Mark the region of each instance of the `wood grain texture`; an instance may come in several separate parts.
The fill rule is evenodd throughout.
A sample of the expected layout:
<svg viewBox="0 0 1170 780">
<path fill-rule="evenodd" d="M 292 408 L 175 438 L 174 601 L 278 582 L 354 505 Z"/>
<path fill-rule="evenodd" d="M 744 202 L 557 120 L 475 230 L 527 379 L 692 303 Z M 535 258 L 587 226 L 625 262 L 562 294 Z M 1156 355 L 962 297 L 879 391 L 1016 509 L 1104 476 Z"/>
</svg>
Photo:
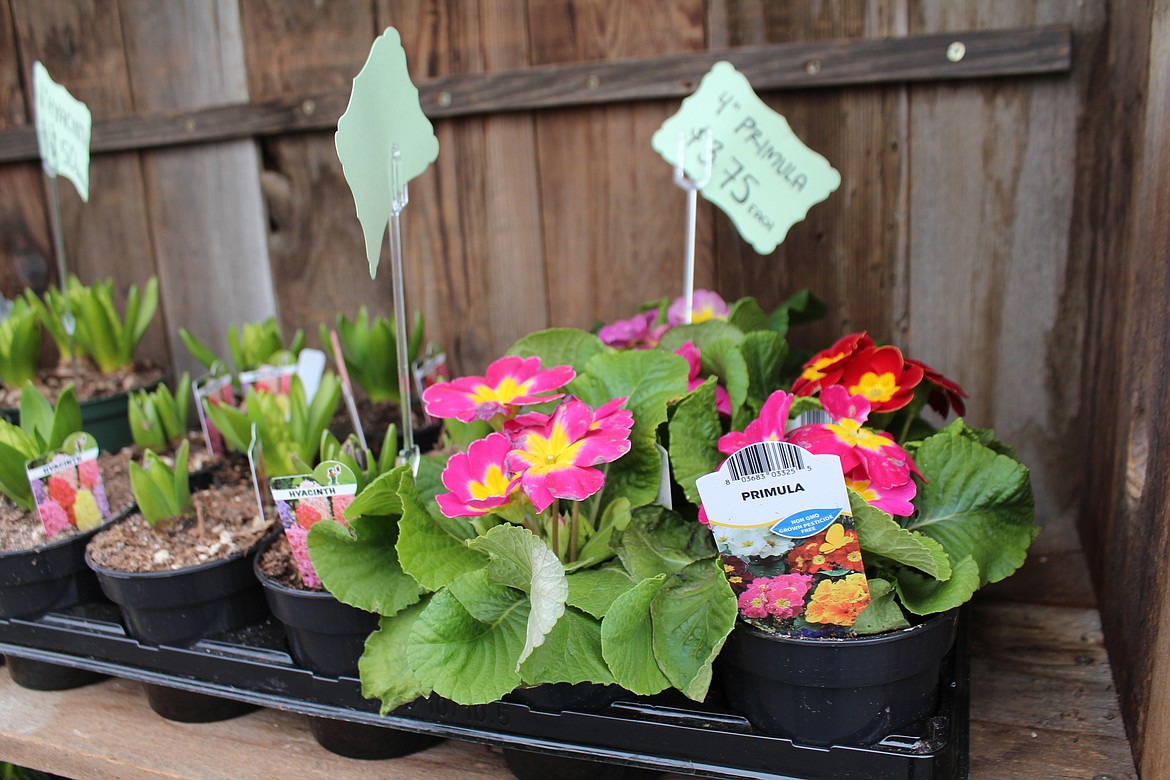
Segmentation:
<svg viewBox="0 0 1170 780">
<path fill-rule="evenodd" d="M 139 155 L 133 153 L 93 157 L 90 166 L 90 202 L 82 202 L 74 187 L 64 179 L 57 180 L 67 270 L 87 284 L 108 278 L 114 281 L 117 305 L 124 306 L 126 293 L 132 283 L 142 288 L 156 270 Z M 118 9 L 98 2 L 56 3 L 49 4 L 16 0 L 12 7 L 25 67 L 25 83 L 31 82 L 31 62 L 40 60 L 55 80 L 68 88 L 73 96 L 85 103 L 95 117 L 117 116 L 134 112 L 125 58 Z M 166 366 L 170 361 L 165 314 L 160 310 L 139 346 L 138 358 Z M 55 282 L 57 261 L 50 251 L 46 260 Z"/>
<path fill-rule="evenodd" d="M 144 155 L 142 166 L 154 246 L 175 367 L 198 373 L 199 368 L 177 336 L 181 324 L 219 354 L 227 355 L 226 333 L 229 323 L 262 320 L 277 313 L 269 266 L 259 181 L 259 159 L 255 143 L 248 140 L 186 150 L 161 150 Z M 239 14 L 235 1 L 155 3 L 144 0 L 125 0 L 119 3 L 127 64 L 136 108 L 144 111 L 167 110 L 246 100 L 247 92 Z"/>
<path fill-rule="evenodd" d="M 369 305 L 375 313 L 389 315 L 392 309 L 389 263 L 385 262 L 377 281 L 370 281 L 361 226 L 337 154 L 332 131 L 268 137 L 260 140 L 261 184 L 267 220 L 269 260 L 280 318 L 287 339 L 298 328 L 305 329 L 311 344 L 318 345 L 318 324 L 332 321 L 339 311 L 352 318 L 361 304 Z M 305 94 L 333 90 L 348 93 L 373 40 L 375 18 L 369 3 L 355 0 L 318 5 L 254 1 L 241 3 L 241 18 L 251 99 L 263 101 L 290 94 Z"/>
</svg>

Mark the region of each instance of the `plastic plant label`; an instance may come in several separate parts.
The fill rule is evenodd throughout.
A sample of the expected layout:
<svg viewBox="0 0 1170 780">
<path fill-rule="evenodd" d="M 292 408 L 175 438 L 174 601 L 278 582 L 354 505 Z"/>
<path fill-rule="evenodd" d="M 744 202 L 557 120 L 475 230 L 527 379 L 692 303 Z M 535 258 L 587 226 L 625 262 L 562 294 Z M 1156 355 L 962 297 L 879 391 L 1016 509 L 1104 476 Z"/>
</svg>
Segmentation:
<svg viewBox="0 0 1170 780">
<path fill-rule="evenodd" d="M 270 479 L 270 488 L 283 529 L 291 547 L 296 565 L 304 584 L 316 589 L 322 585 L 310 559 L 307 546 L 307 534 L 312 525 L 323 520 L 334 520 L 347 526 L 343 513 L 357 494 L 357 480 L 350 468 L 338 461 L 322 461 L 311 474 L 277 477 Z"/>
<path fill-rule="evenodd" d="M 684 170 L 696 182 L 704 179 L 709 161 L 711 174 L 709 182 L 698 191 L 729 215 L 743 238 L 760 254 L 771 254 L 783 240 L 792 226 L 805 218 L 810 208 L 824 200 L 840 186 L 841 176 L 825 158 L 805 145 L 791 129 L 785 118 L 766 105 L 755 93 L 747 79 L 726 61 L 716 63 L 676 114 L 666 120 L 652 138 L 652 146 L 669 164 L 678 165 L 680 138 L 683 144 Z M 707 157 L 707 131 L 710 131 L 711 157 Z"/>
<path fill-rule="evenodd" d="M 72 182 L 83 201 L 88 202 L 89 192 L 89 165 L 92 116 L 86 105 L 72 96 L 65 87 L 55 83 L 42 63 L 36 60 L 33 64 L 33 83 L 36 131 L 39 151 L 47 174 L 51 176 L 62 175 Z"/>
<path fill-rule="evenodd" d="M 400 155 L 401 186 L 423 173 L 438 157 L 438 141 L 431 123 L 422 112 L 418 90 L 410 80 L 405 54 L 398 31 L 391 27 L 375 40 L 365 64 L 355 78 L 349 105 L 338 121 L 335 144 L 345 177 L 353 194 L 364 237 L 371 278 L 376 277 L 383 238 L 397 193 L 391 191 L 391 154 L 396 147 Z"/>
<path fill-rule="evenodd" d="M 206 375 L 196 380 L 192 385 L 192 391 L 203 435 L 208 452 L 218 456 L 224 454 L 224 446 L 222 436 L 212 422 L 207 418 L 205 404 L 213 403 L 218 404 L 225 403 L 234 407 L 236 403 L 235 389 L 229 376 L 214 377 L 210 375 Z"/>
<path fill-rule="evenodd" d="M 730 456 L 717 471 L 699 478 L 697 485 L 714 538 L 743 619 L 764 630 L 792 634 L 824 636 L 847 635 L 871 597 L 839 459 L 832 455 L 815 455 L 791 443 L 770 441 L 748 445 Z"/>
<path fill-rule="evenodd" d="M 102 477 L 98 465 L 99 447 L 93 436 L 80 431 L 67 437 L 61 449 L 44 457 L 28 461 L 26 468 L 37 510 L 48 538 L 73 527 L 81 531 L 96 528 L 109 520 L 111 515 Z"/>
</svg>

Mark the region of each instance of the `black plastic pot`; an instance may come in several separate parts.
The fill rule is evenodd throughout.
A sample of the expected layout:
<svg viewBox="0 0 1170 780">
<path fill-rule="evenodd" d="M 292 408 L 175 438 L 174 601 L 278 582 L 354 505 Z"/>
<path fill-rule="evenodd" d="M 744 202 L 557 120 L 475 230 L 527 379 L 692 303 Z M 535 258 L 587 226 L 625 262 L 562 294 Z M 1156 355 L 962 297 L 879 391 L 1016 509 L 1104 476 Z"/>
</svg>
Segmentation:
<svg viewBox="0 0 1170 780">
<path fill-rule="evenodd" d="M 263 544 L 253 563 L 254 573 L 262 585 L 270 610 L 284 628 L 291 655 L 298 664 L 320 675 L 332 677 L 357 677 L 358 661 L 364 649 L 365 640 L 378 624 L 378 617 L 340 602 L 330 593 L 289 588 L 263 576 L 259 564 L 262 554 L 276 538 Z M 417 752 L 441 741 L 438 737 L 394 729 L 309 715 L 310 729 L 319 744 L 331 752 L 351 758 L 367 760 L 394 758 Z"/>
<path fill-rule="evenodd" d="M 617 685 L 604 685 L 592 683 L 547 683 L 529 687 L 519 688 L 505 696 L 504 700 L 526 705 L 531 709 L 547 712 L 573 711 L 587 713 L 601 712 L 620 699 L 634 695 Z"/>
<path fill-rule="evenodd" d="M 101 448 L 108 452 L 116 453 L 124 447 L 134 444 L 128 417 L 128 393 L 118 393 L 113 395 L 80 403 L 83 430 L 94 436 Z M 158 385 L 156 383 L 144 389 L 152 390 Z"/>
<path fill-rule="evenodd" d="M 11 679 L 18 685 L 26 689 L 42 691 L 59 691 L 68 690 L 88 685 L 106 678 L 106 676 L 92 671 L 9 655 L 6 659 Z"/>
<path fill-rule="evenodd" d="M 152 710 L 164 718 L 174 721 L 188 723 L 206 723 L 220 721 L 236 717 L 258 709 L 255 705 L 244 702 L 157 684 L 143 683 L 148 703 Z"/>
<path fill-rule="evenodd" d="M 99 566 L 86 555 L 86 563 L 93 569 L 106 596 L 119 606 L 127 630 L 134 638 L 149 644 L 189 645 L 200 639 L 238 628 L 260 620 L 268 613 L 262 591 L 252 572 L 253 550 L 185 569 L 159 572 L 123 572 Z"/>
<path fill-rule="evenodd" d="M 737 623 L 716 663 L 728 705 L 743 714 L 759 732 L 813 745 L 870 745 L 931 715 L 936 709 L 940 664 L 953 644 L 959 612 L 955 609 L 904 630 L 854 639 L 815 639 L 780 636 Z"/>
<path fill-rule="evenodd" d="M 63 609 L 85 601 L 99 600 L 102 592 L 93 573 L 86 564 L 84 548 L 98 529 L 93 529 L 34 549 L 0 553 L 0 618 L 33 618 L 50 611 Z"/>
</svg>

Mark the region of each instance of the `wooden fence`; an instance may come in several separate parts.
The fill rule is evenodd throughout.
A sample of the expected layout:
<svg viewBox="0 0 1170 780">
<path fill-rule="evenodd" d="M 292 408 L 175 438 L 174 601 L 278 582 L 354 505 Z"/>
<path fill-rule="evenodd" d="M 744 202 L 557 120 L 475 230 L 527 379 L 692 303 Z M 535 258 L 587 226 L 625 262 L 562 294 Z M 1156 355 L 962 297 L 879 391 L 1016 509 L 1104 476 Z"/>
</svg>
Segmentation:
<svg viewBox="0 0 1170 780">
<path fill-rule="evenodd" d="M 1033 2 L 888 0 L 787 3 L 752 0 L 570 0 L 333 0 L 329 2 L 241 0 L 2 0 L 0 8 L 0 283 L 6 296 L 55 280 L 43 182 L 30 129 L 30 64 L 38 59 L 94 112 L 95 128 L 90 203 L 61 187 L 67 264 L 85 280 L 113 276 L 121 289 L 157 273 L 162 282 L 162 311 L 145 344 L 150 358 L 182 369 L 193 365 L 175 334 L 180 324 L 222 349 L 228 323 L 278 315 L 287 333 L 367 304 L 377 313 L 391 312 L 389 273 L 369 280 L 354 206 L 333 148 L 333 129 L 373 39 L 388 24 L 398 28 L 440 142 L 439 160 L 413 184 L 405 217 L 408 307 L 425 312 L 429 335 L 445 346 L 456 370 L 480 369 L 521 334 L 550 325 L 590 327 L 681 289 L 684 199 L 648 140 L 716 58 L 732 58 L 802 138 L 841 171 L 844 183 L 768 257 L 742 243 L 728 219 L 705 203 L 699 211 L 697 283 L 731 298 L 755 294 L 766 307 L 807 286 L 828 303 L 830 317 L 796 336 L 801 346 L 820 346 L 846 330 L 867 329 L 957 379 L 970 393 L 969 422 L 995 428 L 1033 468 L 1043 532 L 1029 567 L 1003 594 L 1040 602 L 1101 605 L 1119 665 L 1123 703 L 1142 763 L 1166 762 L 1170 723 L 1150 718 L 1152 688 L 1170 691 L 1170 662 L 1151 648 L 1170 632 L 1165 529 L 1166 505 L 1167 457 L 1158 448 L 1166 428 L 1146 396 L 1140 421 L 1130 419 L 1125 375 L 1166 394 L 1166 372 L 1123 374 L 1165 360 L 1165 314 L 1156 314 L 1160 342 L 1129 314 L 1135 300 L 1164 312 L 1166 228 L 1135 220 L 1130 205 L 1166 209 L 1166 151 L 1158 151 L 1156 116 L 1165 119 L 1169 11 L 1165 0 Z M 1122 555 L 1132 555 L 1161 588 L 1147 588 L 1136 606 L 1125 602 L 1139 586 L 1115 573 Z M 1130 424 L 1149 427 L 1136 464 Z M 1082 575 L 1086 548 L 1097 578 L 1096 587 Z M 967 48 L 958 62 L 944 56 L 953 41 Z M 1151 489 L 1133 495 L 1135 469 Z M 1157 173 L 1151 181 L 1136 177 L 1139 164 Z"/>
</svg>

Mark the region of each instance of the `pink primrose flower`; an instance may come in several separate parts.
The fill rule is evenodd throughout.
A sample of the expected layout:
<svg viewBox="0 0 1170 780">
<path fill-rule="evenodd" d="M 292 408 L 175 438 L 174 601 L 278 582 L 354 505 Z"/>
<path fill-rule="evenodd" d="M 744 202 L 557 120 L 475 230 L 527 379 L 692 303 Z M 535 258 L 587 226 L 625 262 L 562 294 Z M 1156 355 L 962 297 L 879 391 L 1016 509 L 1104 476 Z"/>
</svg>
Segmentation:
<svg viewBox="0 0 1170 780">
<path fill-rule="evenodd" d="M 658 309 L 639 313 L 627 320 L 618 320 L 599 329 L 598 338 L 607 345 L 619 350 L 626 349 L 649 348 L 656 346 L 667 326 L 654 326 L 658 315 Z"/>
<path fill-rule="evenodd" d="M 720 452 L 731 454 L 750 444 L 766 441 L 785 441 L 789 412 L 794 396 L 779 389 L 767 399 L 758 418 L 747 425 L 743 432 L 732 431 L 720 438 L 718 445 Z"/>
<path fill-rule="evenodd" d="M 522 358 L 518 356 L 507 356 L 497 360 L 487 367 L 486 376 L 467 376 L 448 382 L 435 384 L 425 390 L 422 397 L 428 414 L 438 418 L 454 418 L 464 422 L 479 420 L 489 420 L 497 415 L 514 413 L 516 407 L 556 400 L 561 394 L 541 395 L 561 388 L 576 376 L 574 369 L 568 365 L 542 370 L 539 357 Z"/>
<path fill-rule="evenodd" d="M 692 323 L 698 323 L 713 319 L 726 320 L 730 311 L 728 305 L 718 293 L 709 290 L 697 289 L 693 291 Z M 670 306 L 667 313 L 668 319 L 668 324 L 672 327 L 685 324 L 686 300 L 684 296 L 680 296 Z"/>
<path fill-rule="evenodd" d="M 862 467 L 847 475 L 845 480 L 847 487 L 860 495 L 867 503 L 892 515 L 908 517 L 915 511 L 912 501 L 916 494 L 916 484 L 912 479 L 899 486 L 887 488 L 879 485 L 868 479 Z"/>
<path fill-rule="evenodd" d="M 442 474 L 442 482 L 451 492 L 438 495 L 435 500 L 446 517 L 464 517 L 485 515 L 493 509 L 507 504 L 519 481 L 511 472 L 507 464 L 507 456 L 512 450 L 512 444 L 504 434 L 492 433 L 485 438 L 472 442 L 466 453 L 458 453 L 452 456 Z"/>
<path fill-rule="evenodd" d="M 693 391 L 704 383 L 706 377 L 702 377 L 701 352 L 691 341 L 687 341 L 675 352 L 686 359 L 689 367 L 688 386 L 688 392 Z M 716 406 L 718 413 L 726 417 L 731 417 L 731 405 L 729 395 L 726 389 L 720 385 L 716 385 L 715 393 L 716 397 Z"/>
<path fill-rule="evenodd" d="M 614 461 L 626 454 L 631 447 L 629 436 L 633 422 L 632 413 L 617 407 L 627 399 L 622 398 L 605 404 L 596 413 L 586 403 L 572 398 L 561 404 L 544 425 L 529 428 L 517 433 L 512 452 L 507 455 L 507 464 L 520 478 L 522 488 L 538 511 L 543 511 L 556 499 L 584 500 L 599 491 L 604 484 L 604 474 L 593 466 Z"/>
</svg>

